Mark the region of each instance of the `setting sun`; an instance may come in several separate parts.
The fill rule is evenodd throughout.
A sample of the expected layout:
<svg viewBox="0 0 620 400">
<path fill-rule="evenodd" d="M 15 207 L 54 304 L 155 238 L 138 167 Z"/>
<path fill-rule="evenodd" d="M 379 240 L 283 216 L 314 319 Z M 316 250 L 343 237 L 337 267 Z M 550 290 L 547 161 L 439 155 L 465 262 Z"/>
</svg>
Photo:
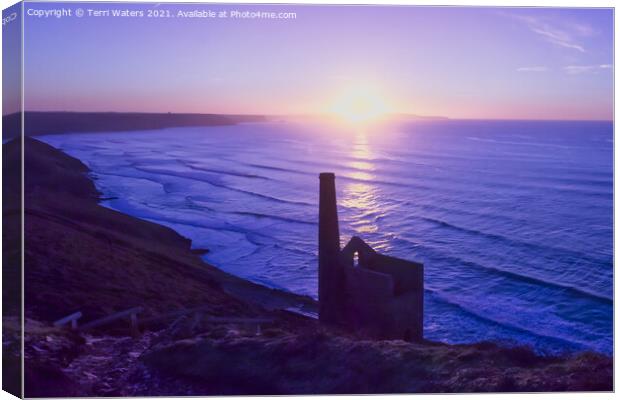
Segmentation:
<svg viewBox="0 0 620 400">
<path fill-rule="evenodd" d="M 369 89 L 358 87 L 344 92 L 333 104 L 331 108 L 331 112 L 343 120 L 349 123 L 362 123 L 379 119 L 386 115 L 389 110 L 389 107 L 381 95 Z"/>
</svg>

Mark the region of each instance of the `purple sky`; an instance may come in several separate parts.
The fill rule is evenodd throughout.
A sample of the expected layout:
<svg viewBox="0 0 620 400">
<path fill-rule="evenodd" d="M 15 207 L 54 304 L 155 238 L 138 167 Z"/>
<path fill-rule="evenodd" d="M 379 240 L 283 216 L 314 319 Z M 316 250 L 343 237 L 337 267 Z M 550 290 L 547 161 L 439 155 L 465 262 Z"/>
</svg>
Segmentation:
<svg viewBox="0 0 620 400">
<path fill-rule="evenodd" d="M 334 99 L 350 87 L 369 87 L 397 112 L 465 118 L 552 119 L 612 119 L 613 96 L 613 13 L 611 9 L 474 8 L 252 5 L 192 5 L 168 4 L 156 8 L 172 10 L 255 10 L 297 13 L 296 19 L 279 20 L 89 17 L 42 18 L 25 16 L 25 103 L 28 110 L 117 111 L 292 114 L 324 113 Z M 123 8 L 124 4 L 26 3 L 25 9 L 79 8 L 101 10 Z M 135 10 L 153 9 L 154 5 L 138 4 L 129 7 Z"/>
</svg>

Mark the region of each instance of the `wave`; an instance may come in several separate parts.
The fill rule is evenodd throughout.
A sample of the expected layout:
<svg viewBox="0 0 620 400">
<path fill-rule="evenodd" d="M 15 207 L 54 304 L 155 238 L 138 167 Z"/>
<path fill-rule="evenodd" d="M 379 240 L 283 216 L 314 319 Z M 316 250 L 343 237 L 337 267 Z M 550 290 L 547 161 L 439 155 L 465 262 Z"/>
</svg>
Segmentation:
<svg viewBox="0 0 620 400">
<path fill-rule="evenodd" d="M 468 140 L 489 143 L 513 145 L 533 146 L 540 147 L 549 148 L 572 149 L 580 150 L 580 151 L 592 149 L 599 150 L 607 150 L 612 151 L 613 149 L 609 147 L 599 147 L 585 148 L 582 146 L 565 145 L 552 143 L 536 142 L 510 141 L 492 139 L 475 137 L 467 137 Z"/>
<path fill-rule="evenodd" d="M 250 232 L 242 228 L 237 227 L 228 223 L 225 223 L 220 225 L 206 224 L 168 217 L 158 216 L 141 216 L 138 214 L 134 213 L 133 216 L 153 222 L 168 226 L 173 225 L 178 225 L 217 231 L 221 231 L 242 234 L 249 243 L 258 247 L 262 246 L 263 244 L 251 238 L 251 234 L 260 237 L 261 236 L 272 239 L 273 237 L 255 232 Z"/>
<path fill-rule="evenodd" d="M 251 163 L 244 163 L 240 161 L 235 161 L 241 164 L 246 165 L 250 167 L 263 169 L 282 172 L 300 174 L 310 176 L 314 176 L 315 174 L 307 172 L 303 172 L 298 170 L 281 167 L 272 166 L 268 165 Z"/>
<path fill-rule="evenodd" d="M 189 162 L 185 162 L 181 160 L 177 160 L 181 163 L 191 169 L 211 173 L 239 177 L 254 179 L 271 180 L 271 178 L 260 175 L 224 170 L 208 168 L 200 167 L 196 166 Z"/>
<path fill-rule="evenodd" d="M 461 191 L 472 192 L 479 192 L 481 187 L 495 191 L 501 188 L 513 193 L 531 193 L 533 189 L 545 191 L 552 191 L 569 195 L 575 194 L 590 197 L 609 198 L 613 196 L 613 181 L 568 180 L 564 181 L 550 179 L 550 184 L 532 182 L 533 178 L 526 178 L 516 181 L 514 176 L 510 176 L 491 173 L 483 169 L 475 180 L 468 180 L 462 177 L 455 178 L 454 174 L 435 175 L 428 177 L 403 177 L 405 182 L 384 181 L 373 179 L 364 180 L 370 184 L 380 184 L 429 191 L 433 191 L 435 195 L 443 195 L 443 197 L 452 197 L 450 190 L 446 190 L 446 183 L 452 189 L 457 188 Z M 495 179 L 488 179 L 494 175 Z M 398 176 L 396 173 L 390 176 Z M 569 186 L 576 184 L 581 186 Z"/>
<path fill-rule="evenodd" d="M 213 212 L 217 212 L 214 208 L 204 205 L 204 201 L 194 199 L 194 196 L 188 195 L 189 196 L 185 196 L 185 202 L 187 207 L 192 209 L 208 211 Z M 196 204 L 199 203 L 201 204 Z"/>
<path fill-rule="evenodd" d="M 230 214 L 233 214 L 247 216 L 251 216 L 257 218 L 263 218 L 276 220 L 286 222 L 299 224 L 310 225 L 314 226 L 318 225 L 317 222 L 308 221 L 291 218 L 260 213 L 252 212 L 238 211 L 230 212 Z"/>
<path fill-rule="evenodd" d="M 183 173 L 177 173 L 167 170 L 161 170 L 153 168 L 145 168 L 136 166 L 135 168 L 144 172 L 152 173 L 160 175 L 165 175 L 185 179 L 193 180 L 209 184 L 209 185 L 220 188 L 245 194 L 255 197 L 280 203 L 307 206 L 315 206 L 314 204 L 306 202 L 283 199 L 255 192 L 233 187 L 207 179 L 201 178 Z"/>
<path fill-rule="evenodd" d="M 431 295 L 434 301 L 437 301 L 456 309 L 461 313 L 469 316 L 485 324 L 501 327 L 537 338 L 558 343 L 564 347 L 583 349 L 590 343 L 582 343 L 565 338 L 543 334 L 519 325 L 495 319 L 486 314 L 481 313 L 465 306 L 456 301 L 451 300 L 441 294 L 435 290 L 429 289 L 425 289 L 425 293 Z"/>
<path fill-rule="evenodd" d="M 124 174 L 98 171 L 99 172 L 93 172 L 94 176 L 98 179 L 97 177 L 102 176 L 110 176 L 128 179 L 145 180 L 159 185 L 162 186 L 162 190 L 164 187 L 164 183 L 161 182 L 154 178 L 143 176 L 128 175 Z"/>
<path fill-rule="evenodd" d="M 297 254 L 314 258 L 317 258 L 317 254 L 310 251 L 306 251 L 295 247 L 289 246 L 284 246 L 281 244 L 279 244 L 283 241 L 279 241 L 273 244 L 273 248 L 279 249 L 285 251 L 292 252 Z"/>
<path fill-rule="evenodd" d="M 603 179 L 584 178 L 580 178 L 561 176 L 547 176 L 540 174 L 528 177 L 528 179 L 533 179 L 541 181 L 547 181 L 567 184 L 587 186 L 601 186 L 609 188 L 613 187 L 613 176 L 606 177 Z"/>
<path fill-rule="evenodd" d="M 567 284 L 550 280 L 544 278 L 521 274 L 500 268 L 487 266 L 473 261 L 466 260 L 460 257 L 446 255 L 433 248 L 413 241 L 405 238 L 398 238 L 397 240 L 403 241 L 432 253 L 432 257 L 437 260 L 441 260 L 450 265 L 460 265 L 494 274 L 502 277 L 553 289 L 557 289 L 569 292 L 572 296 L 577 297 L 586 298 L 605 305 L 613 306 L 613 298 L 609 297 Z"/>
<path fill-rule="evenodd" d="M 587 261 L 592 264 L 602 265 L 610 267 L 614 267 L 612 261 L 607 261 L 594 258 L 584 253 L 567 249 L 541 245 L 519 240 L 511 239 L 501 235 L 468 228 L 461 227 L 442 220 L 427 217 L 417 216 L 411 216 L 408 218 L 421 220 L 439 225 L 442 227 L 472 235 L 484 237 L 491 240 L 502 242 L 511 247 L 523 246 L 530 250 L 546 252 L 556 252 L 563 253 L 575 259 Z"/>
</svg>

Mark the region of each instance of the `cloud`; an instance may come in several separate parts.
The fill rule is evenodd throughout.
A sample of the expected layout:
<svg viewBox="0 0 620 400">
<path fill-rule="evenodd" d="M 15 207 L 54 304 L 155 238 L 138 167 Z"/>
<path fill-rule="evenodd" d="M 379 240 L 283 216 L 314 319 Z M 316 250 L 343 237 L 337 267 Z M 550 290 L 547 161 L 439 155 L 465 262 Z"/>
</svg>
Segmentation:
<svg viewBox="0 0 620 400">
<path fill-rule="evenodd" d="M 511 18 L 521 22 L 526 25 L 529 30 L 542 38 L 546 41 L 560 47 L 575 50 L 584 53 L 587 51 L 577 38 L 591 36 L 595 34 L 594 29 L 588 25 L 580 23 L 576 23 L 564 20 L 555 19 L 505 13 L 503 13 Z"/>
<path fill-rule="evenodd" d="M 543 36 L 550 42 L 558 46 L 577 50 L 581 52 L 585 52 L 585 48 L 577 43 L 571 41 L 570 37 L 565 34 L 561 31 L 554 30 L 547 26 L 542 28 L 530 27 L 532 31 L 539 34 Z"/>
<path fill-rule="evenodd" d="M 517 68 L 517 71 L 520 72 L 544 72 L 548 71 L 548 68 L 544 66 L 530 66 L 528 67 L 523 67 Z"/>
<path fill-rule="evenodd" d="M 574 23 L 572 23 L 572 28 L 580 35 L 585 37 L 594 36 L 596 33 L 595 29 L 591 26 L 586 24 Z"/>
<path fill-rule="evenodd" d="M 613 68 L 611 64 L 601 64 L 599 65 L 587 65 L 575 66 L 577 65 L 567 66 L 563 67 L 563 70 L 567 73 L 572 75 L 590 73 L 597 73 L 601 70 Z"/>
</svg>

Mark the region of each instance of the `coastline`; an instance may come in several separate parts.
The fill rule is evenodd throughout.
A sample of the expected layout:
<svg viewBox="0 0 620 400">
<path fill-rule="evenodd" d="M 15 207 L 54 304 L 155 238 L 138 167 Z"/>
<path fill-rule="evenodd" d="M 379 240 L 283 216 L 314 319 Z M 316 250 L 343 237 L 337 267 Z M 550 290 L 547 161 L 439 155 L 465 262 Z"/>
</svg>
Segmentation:
<svg viewBox="0 0 620 400">
<path fill-rule="evenodd" d="M 33 222 L 40 219 L 41 223 L 50 222 L 69 225 L 78 221 L 79 229 L 98 229 L 93 239 L 111 243 L 110 251 L 118 242 L 119 246 L 126 242 L 133 246 L 145 246 L 149 256 L 168 261 L 172 260 L 180 262 L 180 268 L 184 268 L 199 276 L 198 279 L 213 281 L 232 296 L 267 310 L 288 308 L 298 306 L 307 308 L 310 312 L 316 309 L 316 303 L 312 298 L 261 286 L 225 272 L 203 261 L 198 252 L 191 248 L 191 241 L 169 228 L 130 216 L 100 205 L 100 196 L 91 179 L 87 177 L 88 168 L 78 160 L 72 158 L 44 143 L 26 138 L 26 154 L 25 167 L 28 172 L 25 191 L 26 216 L 31 214 Z M 47 158 L 46 162 L 54 162 L 61 168 L 49 169 L 39 161 Z M 67 310 L 79 305 L 67 305 Z M 31 186 L 35 195 L 29 196 Z M 108 249 L 107 256 L 112 255 Z M 28 221 L 25 228 L 29 229 Z M 153 310 L 160 310 L 159 306 Z"/>
<path fill-rule="evenodd" d="M 60 388 L 54 383 L 39 385 L 42 395 L 75 393 L 106 394 L 103 389 L 77 382 L 67 368 L 86 351 L 80 339 L 61 331 L 44 328 L 52 321 L 80 309 L 90 320 L 133 306 L 142 306 L 146 317 L 154 317 L 165 312 L 207 305 L 207 315 L 245 317 L 269 316 L 277 321 L 261 336 L 238 332 L 235 327 L 202 327 L 179 335 L 170 324 L 144 335 L 131 346 L 143 345 L 145 338 L 162 340 L 155 346 L 147 347 L 135 362 L 136 374 L 146 368 L 158 374 L 157 384 L 132 385 L 118 394 L 165 394 L 169 384 L 180 385 L 190 394 L 378 393 L 385 392 L 612 390 L 612 358 L 590 352 L 559 357 L 542 357 L 525 348 L 506 349 L 491 343 L 460 345 L 427 342 L 414 344 L 398 341 L 369 341 L 319 326 L 316 321 L 283 310 L 301 306 L 309 310 L 317 308 L 315 300 L 255 284 L 226 273 L 206 263 L 191 248 L 191 242 L 168 228 L 123 214 L 100 205 L 99 196 L 84 164 L 46 144 L 26 138 L 26 209 L 26 262 L 28 266 L 25 277 L 27 345 L 38 346 L 48 337 L 77 353 L 69 362 L 57 360 L 52 363 L 67 385 Z M 27 354 L 27 379 L 39 382 L 50 367 L 48 358 L 57 358 L 58 348 L 41 353 L 31 349 Z M 260 383 L 230 387 L 214 383 L 241 376 Z M 249 352 L 255 352 L 250 370 L 236 366 Z M 15 161 L 17 145 L 5 147 L 5 163 Z M 12 187 L 4 198 L 15 200 L 15 182 L 8 182 Z M 302 372 L 309 375 L 304 382 L 296 382 L 293 377 Z M 220 370 L 204 366 L 220 366 L 223 359 L 232 366 Z M 7 207 L 5 203 L 5 218 L 18 218 Z M 332 372 L 327 379 L 321 372 L 323 367 Z M 366 372 L 369 361 L 378 368 Z M 296 368 L 283 368 L 291 362 L 297 362 Z M 395 368 L 403 368 L 398 374 L 387 374 Z M 344 373 L 358 375 L 348 380 Z M 356 388 L 354 382 L 368 382 Z"/>
<path fill-rule="evenodd" d="M 112 132 L 150 130 L 177 127 L 222 126 L 232 125 L 245 122 L 257 122 L 266 121 L 267 117 L 260 115 L 234 115 L 212 114 L 166 113 L 122 112 L 79 112 L 61 111 L 57 112 L 43 111 L 24 111 L 23 116 L 24 136 L 35 136 L 49 134 L 69 134 L 77 132 Z M 3 115 L 4 134 L 3 139 L 18 137 L 22 129 L 22 113 Z"/>
</svg>

